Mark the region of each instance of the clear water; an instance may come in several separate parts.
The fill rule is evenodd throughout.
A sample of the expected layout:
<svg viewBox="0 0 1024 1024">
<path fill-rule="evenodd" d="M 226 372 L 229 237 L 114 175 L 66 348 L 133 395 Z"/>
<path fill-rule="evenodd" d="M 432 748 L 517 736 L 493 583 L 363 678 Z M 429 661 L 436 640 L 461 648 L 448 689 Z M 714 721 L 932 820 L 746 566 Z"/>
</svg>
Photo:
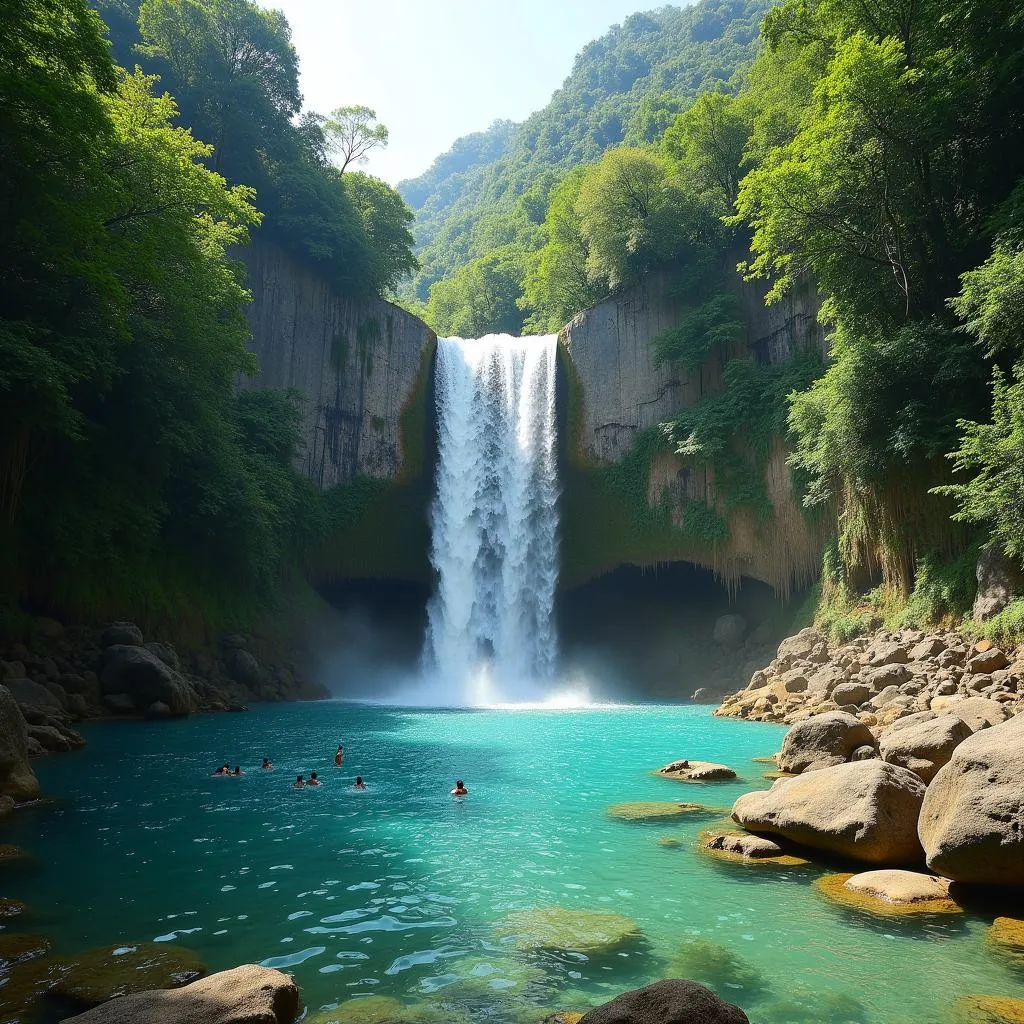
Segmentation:
<svg viewBox="0 0 1024 1024">
<path fill-rule="evenodd" d="M 429 603 L 425 666 L 435 679 L 445 681 L 438 689 L 438 703 L 451 704 L 454 685 L 457 703 L 476 704 L 533 700 L 544 694 L 555 669 L 557 646 L 552 613 L 558 569 L 558 502 L 556 398 L 556 335 L 520 338 L 492 334 L 479 339 L 442 338 L 438 343 L 436 374 L 439 458 L 431 517 L 431 561 L 437 572 L 437 591 Z M 423 703 L 421 683 L 416 703 Z"/>
<path fill-rule="evenodd" d="M 476 1020 L 538 1020 L 534 1009 L 585 1008 L 623 989 L 673 973 L 672 962 L 685 940 L 701 937 L 728 949 L 761 974 L 762 986 L 722 990 L 763 1024 L 809 1021 L 912 1024 L 943 1021 L 954 997 L 971 992 L 1024 996 L 1024 980 L 990 958 L 983 948 L 984 920 L 970 916 L 904 924 L 852 915 L 821 901 L 810 884 L 818 871 L 725 865 L 695 853 L 692 842 L 708 821 L 653 825 L 621 823 L 605 816 L 606 805 L 627 800 L 694 800 L 724 807 L 746 789 L 767 785 L 752 758 L 778 749 L 781 727 L 714 719 L 702 708 L 640 706 L 576 711 L 412 711 L 337 703 L 258 707 L 246 715 L 205 716 L 171 723 L 98 723 L 87 728 L 88 748 L 37 763 L 44 789 L 61 799 L 56 806 L 20 812 L 0 837 L 39 855 L 34 867 L 6 876 L 6 891 L 34 908 L 24 927 L 52 935 L 60 953 L 111 942 L 174 939 L 199 951 L 213 970 L 260 960 L 293 972 L 312 1011 L 364 994 L 470 1005 Z M 509 911 L 541 905 L 616 911 L 638 922 L 646 941 L 602 960 L 564 954 L 524 960 L 493 934 L 493 924 Z M 744 781 L 696 787 L 651 777 L 650 770 L 681 755 L 731 763 Z M 292 791 L 295 774 L 314 770 L 325 778 L 320 790 Z M 227 759 L 249 772 L 240 779 L 209 778 L 207 772 Z M 472 795 L 461 803 L 447 796 L 456 776 L 465 778 Z M 331 756 L 339 740 L 346 744 L 346 765 L 334 770 Z M 357 771 L 371 784 L 364 794 L 347 788 Z M 264 753 L 277 765 L 269 774 L 257 769 Z M 657 844 L 666 835 L 682 841 L 675 849 Z"/>
</svg>

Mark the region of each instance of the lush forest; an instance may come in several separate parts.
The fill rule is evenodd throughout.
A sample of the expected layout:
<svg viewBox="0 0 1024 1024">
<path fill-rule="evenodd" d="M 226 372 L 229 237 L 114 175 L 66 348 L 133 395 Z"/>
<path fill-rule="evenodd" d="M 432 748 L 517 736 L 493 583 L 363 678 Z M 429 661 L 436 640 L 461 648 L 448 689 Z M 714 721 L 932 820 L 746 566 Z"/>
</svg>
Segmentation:
<svg viewBox="0 0 1024 1024">
<path fill-rule="evenodd" d="M 873 622 L 918 623 L 962 615 L 971 601 L 978 550 L 993 545 L 1020 566 L 1024 555 L 1024 168 L 1024 11 L 1013 1 L 789 0 L 766 13 L 758 43 L 751 29 L 764 8 L 703 1 L 691 9 L 636 16 L 585 50 L 551 105 L 520 126 L 503 124 L 462 141 L 420 180 L 402 186 L 418 212 L 424 285 L 444 274 L 430 289 L 425 313 L 439 330 L 473 336 L 492 330 L 557 331 L 576 311 L 652 273 L 668 274 L 688 310 L 678 327 L 655 339 L 659 358 L 689 370 L 742 338 L 733 272 L 768 281 L 770 302 L 799 287 L 819 290 L 831 350 L 826 364 L 812 353 L 779 367 L 735 358 L 724 367 L 725 391 L 681 413 L 615 471 L 642 499 L 651 449 L 668 445 L 687 458 L 712 463 L 726 509 L 743 506 L 770 517 L 758 465 L 771 433 L 786 434 L 804 507 L 837 524 L 825 558 L 819 619 L 840 634 Z M 714 513 L 695 520 L 699 541 L 716 544 L 726 524 Z M 1014 605 L 988 628 L 1020 630 L 1024 605 Z"/>
<path fill-rule="evenodd" d="M 330 527 L 330 506 L 291 466 L 300 440 L 297 396 L 273 391 L 235 392 L 238 375 L 254 372 L 244 311 L 250 295 L 234 250 L 258 232 L 268 235 L 353 297 L 383 294 L 414 268 L 407 206 L 385 183 L 345 167 L 387 135 L 364 107 L 341 107 L 326 117 L 301 112 L 297 58 L 284 17 L 244 0 L 102 0 L 97 12 L 81 0 L 23 0 L 4 4 L 0 40 L 0 439 L 0 603 L 94 618 L 125 614 L 175 630 L 223 627 L 267 603 L 294 560 Z"/>
</svg>

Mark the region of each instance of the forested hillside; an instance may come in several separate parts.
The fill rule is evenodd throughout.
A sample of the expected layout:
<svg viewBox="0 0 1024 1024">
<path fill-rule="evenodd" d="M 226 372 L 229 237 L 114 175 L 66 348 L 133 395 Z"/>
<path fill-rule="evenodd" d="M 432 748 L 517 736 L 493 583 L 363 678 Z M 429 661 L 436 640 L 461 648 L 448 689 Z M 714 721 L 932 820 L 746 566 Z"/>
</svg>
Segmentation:
<svg viewBox="0 0 1024 1024">
<path fill-rule="evenodd" d="M 519 330 L 525 314 L 516 307 L 530 256 L 544 241 L 543 217 L 551 191 L 570 168 L 596 160 L 605 150 L 622 142 L 645 143 L 659 136 L 677 114 L 703 89 L 728 81 L 757 54 L 759 23 L 771 0 L 703 0 L 692 8 L 668 7 L 632 16 L 581 51 L 568 78 L 546 107 L 518 125 L 498 121 L 487 131 L 462 138 L 420 178 L 399 184 L 399 189 L 416 214 L 415 233 L 423 270 L 402 289 L 407 297 L 426 301 L 432 284 L 444 278 L 452 282 L 431 310 L 443 330 L 458 320 L 461 331 L 482 333 L 483 328 Z M 477 312 L 466 315 L 467 299 Z"/>
<path fill-rule="evenodd" d="M 173 629 L 217 630 L 267 605 L 283 572 L 328 528 L 329 506 L 292 467 L 300 432 L 295 396 L 271 391 L 235 393 L 237 375 L 255 370 L 246 348 L 246 282 L 231 250 L 264 230 L 350 297 L 380 295 L 413 266 L 408 210 L 396 192 L 378 180 L 330 164 L 332 120 L 299 113 L 298 61 L 284 17 L 245 0 L 107 0 L 100 4 L 111 30 L 83 0 L 26 0 L 4 8 L 0 50 L 0 619 L 17 604 L 75 618 L 124 615 Z"/>
</svg>

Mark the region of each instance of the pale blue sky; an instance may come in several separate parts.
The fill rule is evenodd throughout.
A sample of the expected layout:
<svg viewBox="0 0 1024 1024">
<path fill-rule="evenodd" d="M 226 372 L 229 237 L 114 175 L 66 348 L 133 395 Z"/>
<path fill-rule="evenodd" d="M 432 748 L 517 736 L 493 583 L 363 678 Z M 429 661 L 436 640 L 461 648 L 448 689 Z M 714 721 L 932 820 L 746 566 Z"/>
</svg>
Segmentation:
<svg viewBox="0 0 1024 1024">
<path fill-rule="evenodd" d="M 307 108 L 325 113 L 338 106 L 359 103 L 372 107 L 392 132 L 389 147 L 362 168 L 391 182 L 418 175 L 459 136 L 485 128 L 496 119 L 520 120 L 543 105 L 570 72 L 574 55 L 587 43 L 633 12 L 664 6 L 657 0 L 260 0 L 265 6 L 283 9 L 291 25 L 302 68 L 301 84 Z"/>
</svg>

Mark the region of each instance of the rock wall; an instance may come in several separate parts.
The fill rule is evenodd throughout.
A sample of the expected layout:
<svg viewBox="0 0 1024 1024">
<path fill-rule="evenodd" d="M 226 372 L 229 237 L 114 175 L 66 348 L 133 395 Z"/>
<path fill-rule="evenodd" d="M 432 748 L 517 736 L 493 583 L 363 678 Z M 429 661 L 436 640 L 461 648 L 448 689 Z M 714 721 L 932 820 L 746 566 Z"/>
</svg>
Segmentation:
<svg viewBox="0 0 1024 1024">
<path fill-rule="evenodd" d="M 573 363 L 584 399 L 578 437 L 579 455 L 589 462 L 616 462 L 631 449 L 636 433 L 662 421 L 721 388 L 721 363 L 714 361 L 690 373 L 681 373 L 671 365 L 657 366 L 651 341 L 659 333 L 678 326 L 683 309 L 667 275 L 658 275 L 577 315 L 563 331 L 560 337 Z M 821 299 L 812 288 L 797 292 L 769 308 L 764 305 L 765 290 L 760 284 L 737 281 L 737 288 L 747 327 L 747 337 L 726 355 L 732 357 L 751 355 L 765 363 L 782 361 L 803 345 L 825 350 L 823 327 L 816 321 Z"/>
<path fill-rule="evenodd" d="M 735 279 L 737 292 L 746 325 L 746 335 L 736 345 L 688 374 L 656 362 L 652 341 L 658 333 L 678 326 L 687 307 L 676 296 L 670 276 L 656 276 L 579 314 L 559 336 L 572 366 L 577 405 L 573 411 L 571 460 L 585 470 L 620 462 L 633 447 L 637 432 L 654 426 L 721 389 L 723 365 L 731 358 L 751 357 L 763 364 L 778 363 L 807 348 L 826 352 L 824 332 L 817 319 L 821 300 L 812 288 L 799 289 L 779 303 L 765 308 L 763 286 Z M 681 537 L 652 540 L 639 562 L 686 560 L 708 567 L 730 582 L 746 576 L 764 581 L 784 595 L 814 579 L 820 566 L 821 524 L 809 522 L 793 500 L 790 473 L 782 441 L 776 441 L 764 466 L 765 488 L 775 511 L 770 521 L 761 524 L 745 509 L 728 514 L 729 540 L 709 550 L 687 547 Z M 653 457 L 647 481 L 647 505 L 660 507 L 667 494 L 673 524 L 680 529 L 687 504 L 698 501 L 721 511 L 712 466 L 660 452 Z M 623 550 L 621 563 L 638 561 L 635 552 Z"/>
<path fill-rule="evenodd" d="M 257 240 L 236 253 L 246 266 L 253 297 L 248 313 L 252 334 L 250 347 L 258 359 L 258 375 L 240 380 L 241 389 L 292 388 L 302 392 L 305 446 L 301 470 L 324 490 L 359 476 L 395 480 L 404 472 L 401 415 L 413 395 L 435 335 L 422 321 L 400 308 L 381 300 L 351 301 L 339 296 L 330 285 L 272 243 Z"/>
</svg>

